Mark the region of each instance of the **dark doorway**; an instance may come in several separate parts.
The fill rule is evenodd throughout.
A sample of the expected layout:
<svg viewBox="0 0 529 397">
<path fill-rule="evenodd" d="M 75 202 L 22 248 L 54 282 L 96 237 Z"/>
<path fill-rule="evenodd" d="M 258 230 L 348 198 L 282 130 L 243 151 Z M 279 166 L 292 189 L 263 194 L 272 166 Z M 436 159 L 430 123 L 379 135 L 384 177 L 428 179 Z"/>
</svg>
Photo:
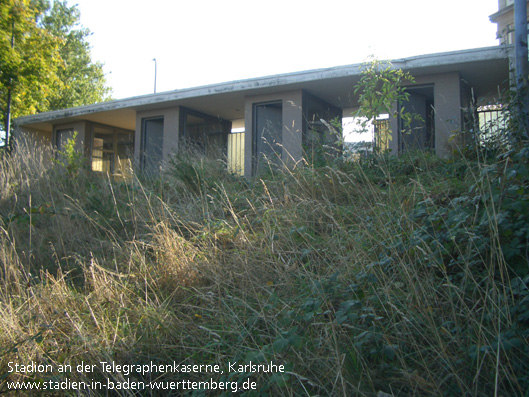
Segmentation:
<svg viewBox="0 0 529 397">
<path fill-rule="evenodd" d="M 253 109 L 254 117 L 254 168 L 256 174 L 264 167 L 267 168 L 273 164 L 277 165 L 281 163 L 282 151 L 282 101 L 255 104 Z"/>
<path fill-rule="evenodd" d="M 326 164 L 329 158 L 335 157 L 341 153 L 338 143 L 342 138 L 341 131 L 332 125 L 336 122 L 342 123 L 342 110 L 334 106 L 319 98 L 304 91 L 303 94 L 303 136 L 302 141 L 304 156 L 308 163 L 313 165 L 322 164 Z"/>
<path fill-rule="evenodd" d="M 399 148 L 400 152 L 404 152 L 412 150 L 418 150 L 435 149 L 435 134 L 434 111 L 434 86 L 409 87 L 407 90 L 409 97 L 407 101 L 402 101 L 399 105 L 399 112 L 401 116 L 399 123 L 399 131 L 400 143 Z"/>
<path fill-rule="evenodd" d="M 163 139 L 164 121 L 163 117 L 158 117 L 154 118 L 142 119 L 141 159 L 142 169 L 147 172 L 155 172 L 157 169 L 163 157 Z"/>
</svg>

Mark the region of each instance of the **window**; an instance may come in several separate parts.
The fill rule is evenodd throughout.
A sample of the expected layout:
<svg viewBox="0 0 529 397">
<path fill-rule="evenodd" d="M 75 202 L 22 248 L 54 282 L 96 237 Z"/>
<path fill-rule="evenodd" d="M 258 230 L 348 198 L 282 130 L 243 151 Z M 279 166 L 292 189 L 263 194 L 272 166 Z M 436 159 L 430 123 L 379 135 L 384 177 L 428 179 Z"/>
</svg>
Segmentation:
<svg viewBox="0 0 529 397">
<path fill-rule="evenodd" d="M 93 171 L 109 173 L 114 175 L 129 176 L 132 164 L 132 159 L 134 139 L 134 133 L 108 126 L 98 125 L 94 125 L 92 129 L 93 142 L 92 147 L 91 165 Z"/>
<path fill-rule="evenodd" d="M 305 159 L 312 164 L 324 162 L 330 156 L 338 155 L 341 151 L 336 143 L 342 138 L 341 131 L 334 126 L 336 121 L 340 122 L 342 118 L 342 111 L 334 106 L 321 99 L 306 92 L 303 92 L 303 132 L 302 141 Z"/>
<path fill-rule="evenodd" d="M 374 145 L 380 152 L 384 152 L 389 150 L 389 143 L 391 139 L 391 133 L 389 115 L 387 114 L 383 114 L 376 118 L 374 122 Z"/>
<path fill-rule="evenodd" d="M 56 131 L 56 140 L 55 144 L 58 151 L 64 151 L 65 147 L 68 142 L 68 140 L 73 139 L 74 134 L 74 130 L 72 129 L 62 129 Z"/>
<path fill-rule="evenodd" d="M 282 101 L 254 104 L 253 110 L 254 120 L 254 140 L 253 144 L 254 148 L 254 172 L 259 172 L 259 169 L 272 163 L 279 164 L 282 156 Z"/>
<path fill-rule="evenodd" d="M 181 122 L 181 130 L 184 132 L 180 135 L 184 138 L 184 142 L 200 152 L 214 157 L 218 157 L 226 154 L 228 138 L 228 135 L 231 129 L 231 122 L 196 111 L 182 107 L 181 110 L 182 117 Z"/>
<path fill-rule="evenodd" d="M 95 171 L 112 173 L 114 168 L 114 135 L 112 129 L 101 127 L 94 127 L 94 134 L 92 154 L 92 170 Z"/>
<path fill-rule="evenodd" d="M 130 176 L 132 168 L 132 161 L 134 150 L 134 133 L 132 132 L 128 133 L 124 132 L 117 132 L 116 137 L 116 161 L 114 171 L 114 173 L 124 176 Z"/>
<path fill-rule="evenodd" d="M 407 88 L 406 90 L 409 96 L 407 101 L 402 101 L 399 105 L 399 111 L 402 115 L 399 118 L 399 151 L 404 152 L 412 150 L 416 150 L 435 149 L 435 143 L 434 102 L 434 89 L 433 85 L 427 85 L 423 86 L 416 86 Z M 410 117 L 401 117 L 405 114 Z"/>
<path fill-rule="evenodd" d="M 141 166 L 144 171 L 149 172 L 155 172 L 159 166 L 163 158 L 163 141 L 164 121 L 164 117 L 157 117 L 153 118 L 142 119 L 141 153 L 140 156 Z"/>
<path fill-rule="evenodd" d="M 68 143 L 68 141 L 74 138 L 75 133 L 73 129 L 62 129 L 56 131 L 55 136 L 55 144 L 57 151 L 55 155 L 56 159 L 62 162 L 68 162 L 66 154 L 64 152 Z"/>
<path fill-rule="evenodd" d="M 508 145 L 509 141 L 508 130 L 508 122 L 509 114 L 502 104 L 495 104 L 493 105 L 487 105 L 478 107 L 479 136 L 478 139 L 481 146 L 485 148 L 492 148 L 504 145 Z"/>
</svg>

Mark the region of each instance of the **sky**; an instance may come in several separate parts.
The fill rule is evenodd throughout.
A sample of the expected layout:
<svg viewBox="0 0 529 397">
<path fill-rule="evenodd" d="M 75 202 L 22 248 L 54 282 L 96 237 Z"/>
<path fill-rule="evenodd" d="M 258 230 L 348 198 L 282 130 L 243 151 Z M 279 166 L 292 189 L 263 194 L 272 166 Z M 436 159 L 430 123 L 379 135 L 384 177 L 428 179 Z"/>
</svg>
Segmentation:
<svg viewBox="0 0 529 397">
<path fill-rule="evenodd" d="M 498 0 L 262 0 L 68 0 L 69 5 L 77 5 L 81 13 L 81 25 L 93 32 L 88 39 L 91 46 L 92 60 L 102 62 L 108 85 L 113 88 L 112 98 L 117 99 L 154 93 L 155 66 L 156 68 L 156 88 L 159 92 L 270 75 L 365 62 L 370 55 L 380 59 L 394 59 L 424 54 L 498 45 L 495 26 L 488 17 L 498 9 Z"/>
</svg>

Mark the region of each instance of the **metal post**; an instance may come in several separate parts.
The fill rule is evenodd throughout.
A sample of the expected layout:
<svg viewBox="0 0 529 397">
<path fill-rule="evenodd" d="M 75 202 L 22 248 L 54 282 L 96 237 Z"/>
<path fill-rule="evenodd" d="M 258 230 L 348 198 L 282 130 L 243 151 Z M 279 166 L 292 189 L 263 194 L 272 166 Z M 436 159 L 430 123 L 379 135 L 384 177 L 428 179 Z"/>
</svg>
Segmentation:
<svg viewBox="0 0 529 397">
<path fill-rule="evenodd" d="M 5 129 L 6 127 L 5 136 L 5 148 L 11 148 L 11 144 L 12 140 L 11 136 L 11 114 L 12 92 L 12 79 L 10 79 L 9 84 L 7 95 L 7 107 L 6 122 Z M 14 49 L 15 43 L 15 23 L 13 19 L 12 26 L 11 49 Z"/>
<path fill-rule="evenodd" d="M 156 93 L 156 87 L 157 71 L 157 62 L 156 58 L 153 58 L 153 60 L 155 64 L 154 82 L 154 93 Z"/>
<path fill-rule="evenodd" d="M 528 108 L 529 104 L 528 95 L 528 86 L 527 88 L 529 65 L 528 57 L 527 26 L 527 4 L 526 0 L 515 0 L 514 6 L 515 32 L 515 63 L 516 85 L 519 103 L 519 108 L 520 126 L 522 134 L 525 138 L 529 138 L 529 121 Z"/>
<path fill-rule="evenodd" d="M 11 125 L 11 106 L 12 98 L 11 89 L 9 86 L 7 96 L 7 106 L 6 123 L 5 127 L 6 129 L 5 138 L 5 142 L 4 144 L 6 148 L 10 148 L 10 143 L 11 139 L 10 135 Z"/>
</svg>

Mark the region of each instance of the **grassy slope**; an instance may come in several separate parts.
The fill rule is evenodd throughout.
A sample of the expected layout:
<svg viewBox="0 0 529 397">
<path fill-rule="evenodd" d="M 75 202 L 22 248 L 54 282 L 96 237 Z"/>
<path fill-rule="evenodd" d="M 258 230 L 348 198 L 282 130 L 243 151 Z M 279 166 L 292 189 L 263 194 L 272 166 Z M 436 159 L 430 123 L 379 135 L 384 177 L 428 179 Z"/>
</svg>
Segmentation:
<svg viewBox="0 0 529 397">
<path fill-rule="evenodd" d="M 529 234 L 525 229 L 516 239 L 506 231 L 527 218 L 527 207 L 505 207 L 505 187 L 498 185 L 505 161 L 492 168 L 462 159 L 444 160 L 426 156 L 276 172 L 250 182 L 222 173 L 218 163 L 197 159 L 175 158 L 165 174 L 148 180 L 112 181 L 83 172 L 68 174 L 61 166 L 45 166 L 38 149 L 21 148 L 13 158 L 3 158 L 0 167 L 0 381 L 13 380 L 49 380 L 50 374 L 8 374 L 8 362 L 63 364 L 94 363 L 113 360 L 121 364 L 160 363 L 220 364 L 224 369 L 228 361 L 285 363 L 286 374 L 250 374 L 262 393 L 274 395 L 370 395 L 381 391 L 397 395 L 524 394 L 528 385 L 528 322 L 527 255 L 522 252 Z M 54 374 L 56 380 L 124 380 L 123 374 L 86 373 Z M 526 179 L 513 177 L 514 202 L 527 201 Z M 162 380 L 205 380 L 202 374 L 164 374 Z M 212 378 L 244 381 L 246 374 L 226 373 Z"/>
</svg>

